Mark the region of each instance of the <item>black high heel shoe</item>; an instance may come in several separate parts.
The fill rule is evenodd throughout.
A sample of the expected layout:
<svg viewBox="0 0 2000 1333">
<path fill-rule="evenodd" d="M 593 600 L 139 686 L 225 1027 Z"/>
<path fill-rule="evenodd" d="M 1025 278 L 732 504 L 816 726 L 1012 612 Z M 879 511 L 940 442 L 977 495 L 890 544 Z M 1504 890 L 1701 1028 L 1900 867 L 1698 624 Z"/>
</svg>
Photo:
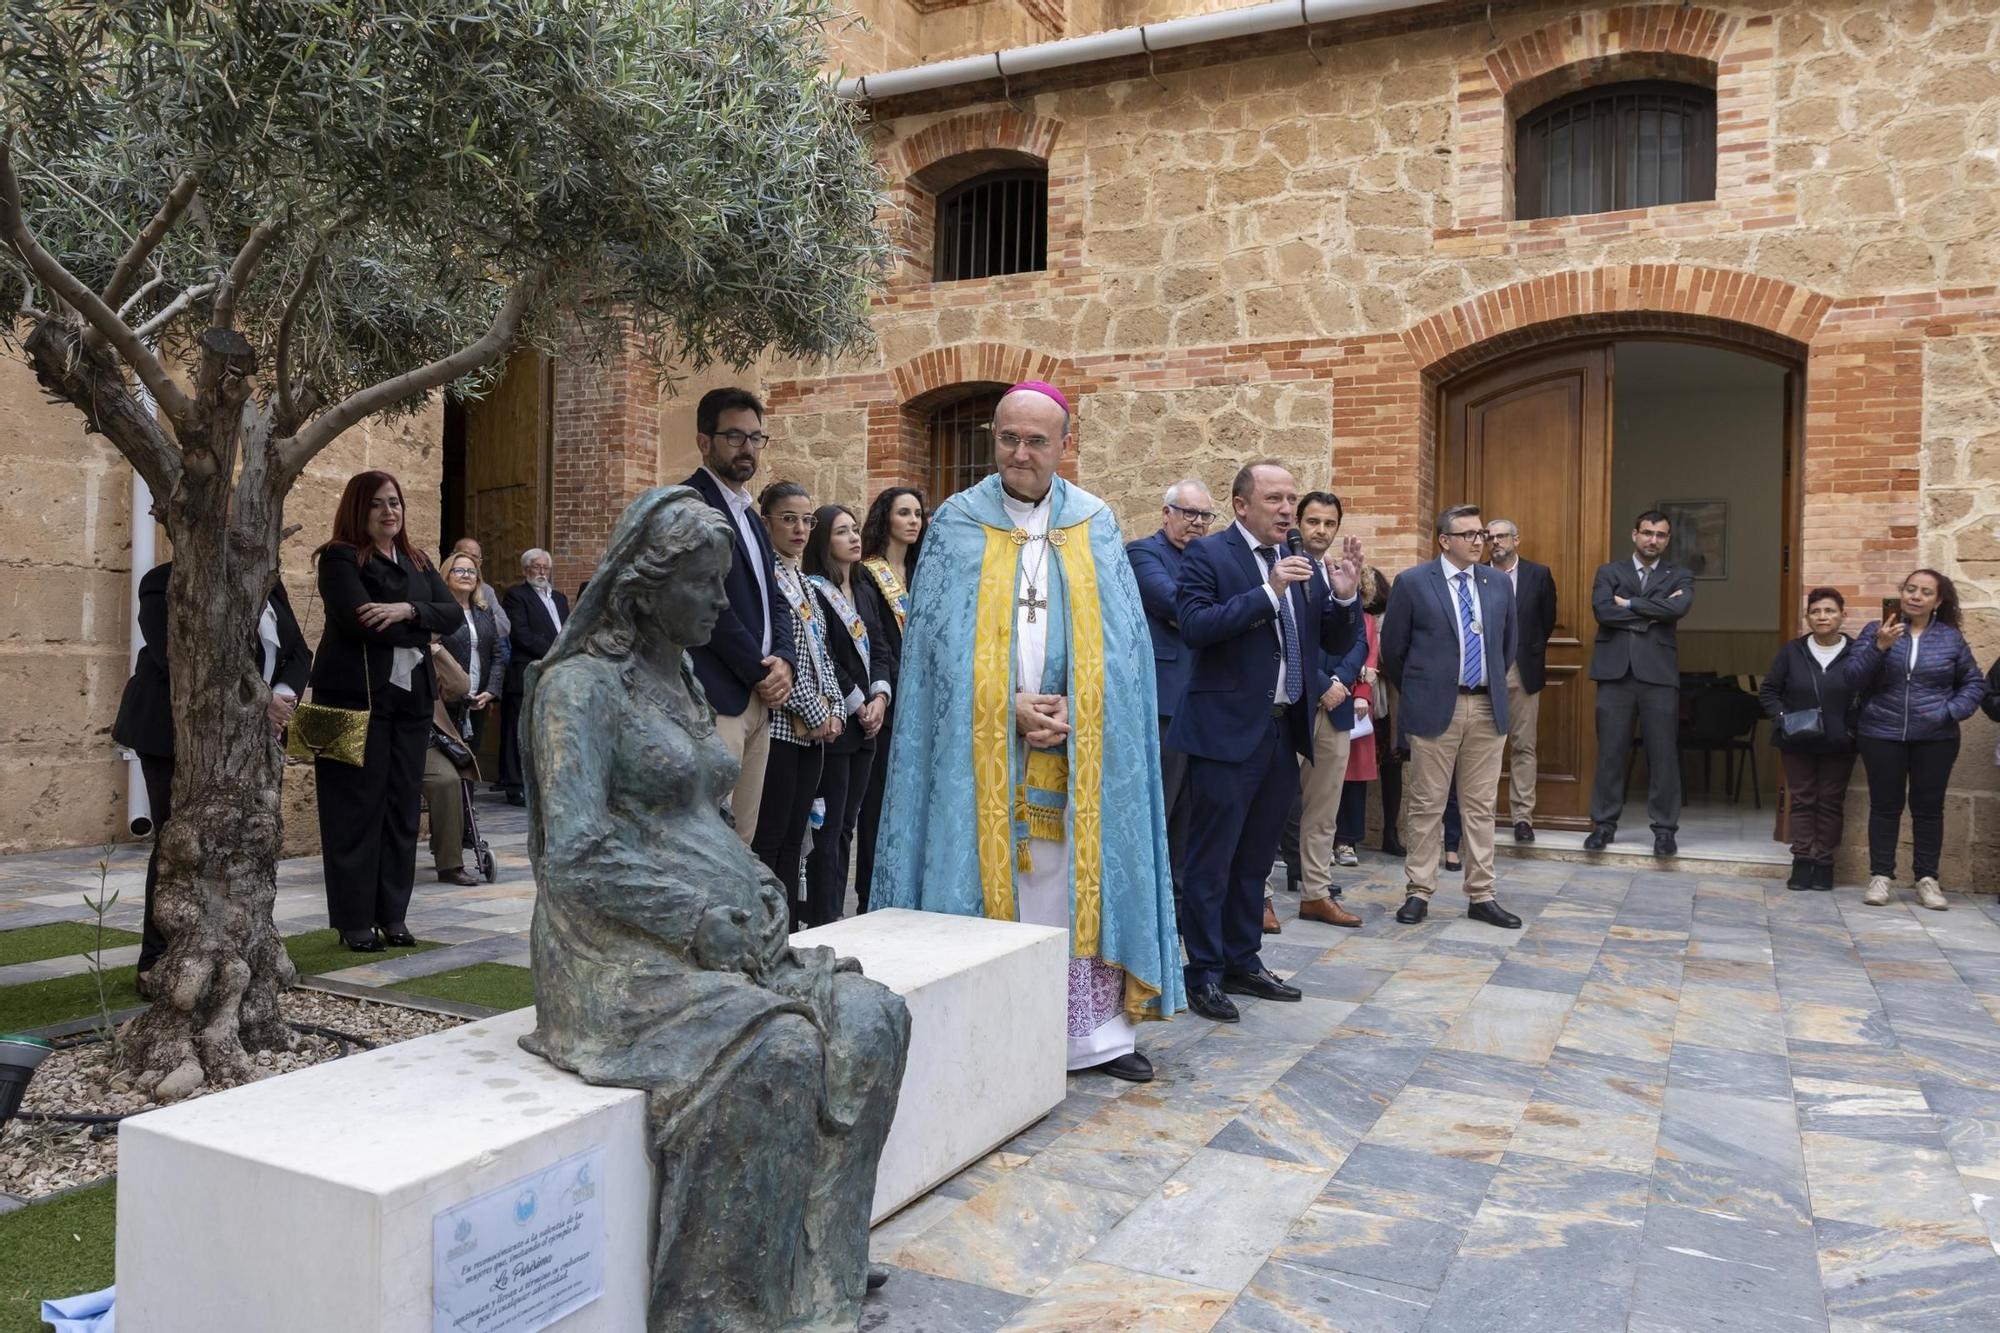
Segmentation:
<svg viewBox="0 0 2000 1333">
<path fill-rule="evenodd" d="M 350 951 L 361 953 L 383 952 L 385 946 L 372 930 L 364 937 L 357 936 L 342 932 L 342 941 Z"/>
<path fill-rule="evenodd" d="M 412 948 L 418 943 L 415 937 L 408 931 L 406 926 L 385 926 L 380 928 L 383 939 L 387 946 L 397 948 Z"/>
</svg>

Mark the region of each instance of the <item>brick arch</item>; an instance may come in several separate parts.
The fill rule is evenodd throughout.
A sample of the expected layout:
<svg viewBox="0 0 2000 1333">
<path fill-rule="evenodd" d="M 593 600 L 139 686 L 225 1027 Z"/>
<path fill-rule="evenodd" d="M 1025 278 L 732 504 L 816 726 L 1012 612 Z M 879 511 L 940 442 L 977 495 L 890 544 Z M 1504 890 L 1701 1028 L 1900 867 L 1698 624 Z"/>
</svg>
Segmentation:
<svg viewBox="0 0 2000 1333">
<path fill-rule="evenodd" d="M 1734 340 L 1792 357 L 1801 357 L 1834 303 L 1828 296 L 1782 281 L 1739 271 L 1670 264 L 1635 264 L 1549 274 L 1482 293 L 1412 325 L 1399 335 L 1412 360 L 1428 377 L 1439 378 L 1521 349 L 1581 333 L 1716 332 L 1727 329 Z"/>
<path fill-rule="evenodd" d="M 868 468 L 871 492 L 892 484 L 928 485 L 931 463 L 928 425 L 932 408 L 972 389 L 1039 379 L 1062 386 L 1066 364 L 1062 359 L 1027 348 L 996 342 L 967 342 L 930 350 L 888 370 L 887 377 L 894 401 L 871 405 L 868 414 Z M 1074 450 L 1061 468 L 1062 475 L 1075 480 L 1076 455 Z"/>
<path fill-rule="evenodd" d="M 896 145 L 887 162 L 892 180 L 905 181 L 948 159 L 972 153 L 999 152 L 1024 154 L 1047 163 L 1063 126 L 1059 120 L 1008 110 L 963 114 L 932 124 Z"/>
<path fill-rule="evenodd" d="M 1651 55 L 1669 58 L 1669 66 L 1693 61 L 1709 67 L 1710 78 L 1738 25 L 1736 17 L 1723 11 L 1670 4 L 1624 6 L 1576 14 L 1505 42 L 1484 58 L 1494 89 L 1518 111 L 1565 90 L 1559 76 L 1567 67 L 1591 67 L 1617 62 L 1622 57 Z"/>
</svg>

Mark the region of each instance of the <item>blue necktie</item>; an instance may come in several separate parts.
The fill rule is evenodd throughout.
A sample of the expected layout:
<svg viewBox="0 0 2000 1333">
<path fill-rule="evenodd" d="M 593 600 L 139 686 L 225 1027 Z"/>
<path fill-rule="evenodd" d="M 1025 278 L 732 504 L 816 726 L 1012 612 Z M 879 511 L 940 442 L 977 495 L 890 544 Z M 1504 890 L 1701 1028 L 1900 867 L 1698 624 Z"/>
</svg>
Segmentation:
<svg viewBox="0 0 2000 1333">
<path fill-rule="evenodd" d="M 1280 631 L 1284 654 L 1284 682 L 1286 697 L 1279 702 L 1295 702 L 1300 696 L 1300 681 L 1302 677 L 1302 656 L 1287 586 L 1285 591 L 1279 594 L 1280 614 Z M 1277 548 L 1268 546 L 1257 548 L 1268 574 L 1274 567 L 1277 556 Z"/>
<path fill-rule="evenodd" d="M 1458 609 L 1460 621 L 1462 645 L 1461 683 L 1464 687 L 1476 689 L 1484 683 L 1484 658 L 1482 637 L 1475 629 L 1476 620 L 1471 595 L 1471 577 L 1469 569 L 1456 575 Z"/>
</svg>

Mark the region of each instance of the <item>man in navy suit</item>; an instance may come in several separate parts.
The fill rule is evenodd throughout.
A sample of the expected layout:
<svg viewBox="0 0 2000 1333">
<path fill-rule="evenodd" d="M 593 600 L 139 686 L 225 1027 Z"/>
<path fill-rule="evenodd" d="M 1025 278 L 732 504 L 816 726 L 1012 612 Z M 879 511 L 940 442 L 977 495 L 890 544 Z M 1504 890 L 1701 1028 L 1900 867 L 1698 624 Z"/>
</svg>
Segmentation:
<svg viewBox="0 0 2000 1333">
<path fill-rule="evenodd" d="M 1533 816 L 1537 792 L 1539 695 L 1545 687 L 1547 646 L 1557 623 L 1557 591 L 1551 568 L 1519 555 L 1519 527 L 1510 519 L 1488 520 L 1488 550 L 1491 567 L 1506 576 L 1514 593 L 1519 637 L 1516 660 L 1508 682 L 1510 751 L 1508 761 L 1513 837 L 1518 842 L 1534 842 Z"/>
<path fill-rule="evenodd" d="M 1140 592 L 1154 648 L 1160 733 L 1162 738 L 1161 768 L 1174 896 L 1177 908 L 1181 902 L 1189 816 L 1186 755 L 1166 744 L 1165 737 L 1188 679 L 1193 657 L 1182 641 L 1178 625 L 1177 589 L 1186 547 L 1193 538 L 1206 534 L 1215 515 L 1209 491 L 1200 479 L 1186 478 L 1166 488 L 1160 529 L 1152 535 L 1128 543 L 1126 550 Z"/>
<path fill-rule="evenodd" d="M 1185 693 L 1168 732 L 1167 744 L 1189 755 L 1192 820 L 1181 917 L 1189 1008 L 1217 1022 L 1238 1021 L 1230 993 L 1295 1002 L 1302 992 L 1270 974 L 1261 961 L 1263 887 L 1298 786 L 1298 758 L 1311 758 L 1313 693 L 1309 651 L 1344 653 L 1362 632 L 1357 591 L 1363 559 L 1360 542 L 1349 536 L 1328 578 L 1317 560 L 1284 552 L 1298 501 L 1296 481 L 1279 461 L 1264 458 L 1243 466 L 1231 487 L 1235 524 L 1188 546 L 1176 598 L 1182 639 L 1195 655 Z"/>
<path fill-rule="evenodd" d="M 1503 928 L 1518 929 L 1522 921 L 1495 902 L 1493 830 L 1499 775 L 1508 729 L 1508 675 L 1515 659 L 1518 633 L 1513 592 L 1506 577 L 1479 562 L 1488 535 L 1477 506 L 1461 505 L 1444 510 L 1435 522 L 1440 557 L 1409 569 L 1394 581 L 1380 629 L 1381 668 L 1398 691 L 1398 726 L 1410 749 L 1407 771 L 1409 842 L 1406 864 L 1407 896 L 1395 919 L 1410 925 L 1424 920 L 1439 868 L 1445 806 L 1454 781 L 1463 823 L 1463 868 L 1470 918 Z"/>
<path fill-rule="evenodd" d="M 747 845 L 755 834 L 769 748 L 768 723 L 772 711 L 782 706 L 790 694 L 796 668 L 791 608 L 777 581 L 773 549 L 747 487 L 769 438 L 763 429 L 763 405 L 754 395 L 740 388 L 720 388 L 705 393 L 697 407 L 697 444 L 704 465 L 685 481 L 731 520 L 733 557 L 724 582 L 728 605 L 720 614 L 707 644 L 689 650 L 694 670 L 716 714 L 717 732 L 742 765 L 730 802 L 737 832 Z"/>
</svg>

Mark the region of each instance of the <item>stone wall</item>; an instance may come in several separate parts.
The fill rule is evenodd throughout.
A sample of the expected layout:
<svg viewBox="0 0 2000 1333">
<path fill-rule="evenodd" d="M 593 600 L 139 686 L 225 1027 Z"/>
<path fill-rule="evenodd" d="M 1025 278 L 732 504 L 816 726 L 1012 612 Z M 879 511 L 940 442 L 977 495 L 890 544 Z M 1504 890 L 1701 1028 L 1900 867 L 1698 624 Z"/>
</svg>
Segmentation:
<svg viewBox="0 0 2000 1333">
<path fill-rule="evenodd" d="M 75 409 L 45 400 L 24 363 L 0 358 L 0 491 L 0 704 L 0 853 L 124 839 L 126 770 L 108 736 L 128 673 L 131 556 L 130 469 L 102 437 L 86 435 Z M 412 536 L 433 545 L 439 528 L 440 418 L 435 410 L 407 421 L 366 425 L 346 434 L 311 466 L 287 506 L 287 522 L 305 525 L 284 550 L 285 577 L 296 608 L 308 614 L 307 636 L 316 643 L 321 618 L 311 590 L 310 551 L 330 532 L 332 512 L 347 475 L 369 466 L 396 472 L 407 490 Z M 292 769 L 287 778 L 287 845 L 296 852 L 317 845 L 308 771 Z M 161 539 L 159 558 L 171 555 Z"/>
<path fill-rule="evenodd" d="M 1962 577 L 1975 641 L 1987 661 L 2000 646 L 2000 437 L 1993 378 L 2000 308 L 2000 16 L 1988 0 L 1772 0 L 1704 5 L 1504 4 L 1423 30 L 1342 41 L 1329 29 L 1308 54 L 1300 34 L 1162 54 L 1151 73 L 1135 62 L 1014 81 L 920 95 L 872 108 L 906 244 L 924 246 L 923 184 L 958 154 L 1028 146 L 1049 165 L 1051 266 L 1045 273 L 932 284 L 926 254 L 913 254 L 877 305 L 878 354 L 834 367 L 768 366 L 775 432 L 799 440 L 839 440 L 865 417 L 870 488 L 921 475 L 921 410 L 949 393 L 920 364 L 1046 365 L 1077 401 L 1078 477 L 1107 496 L 1132 532 L 1151 528 L 1164 482 L 1190 471 L 1221 488 L 1246 454 L 1292 456 L 1304 481 L 1332 479 L 1377 551 L 1419 553 L 1435 495 L 1435 401 L 1444 379 L 1487 359 L 1578 334 L 1701 334 L 1794 357 L 1807 375 L 1800 563 L 1808 578 L 1840 585 L 1864 608 L 1920 560 Z M 1593 81 L 1667 73 L 1715 86 L 1719 103 L 1716 199 L 1578 218 L 1515 220 L 1508 187 L 1512 117 L 1563 90 Z M 1954 786 L 1950 875 L 1962 881 L 2000 835 L 1989 726 L 1972 726 Z"/>
</svg>

